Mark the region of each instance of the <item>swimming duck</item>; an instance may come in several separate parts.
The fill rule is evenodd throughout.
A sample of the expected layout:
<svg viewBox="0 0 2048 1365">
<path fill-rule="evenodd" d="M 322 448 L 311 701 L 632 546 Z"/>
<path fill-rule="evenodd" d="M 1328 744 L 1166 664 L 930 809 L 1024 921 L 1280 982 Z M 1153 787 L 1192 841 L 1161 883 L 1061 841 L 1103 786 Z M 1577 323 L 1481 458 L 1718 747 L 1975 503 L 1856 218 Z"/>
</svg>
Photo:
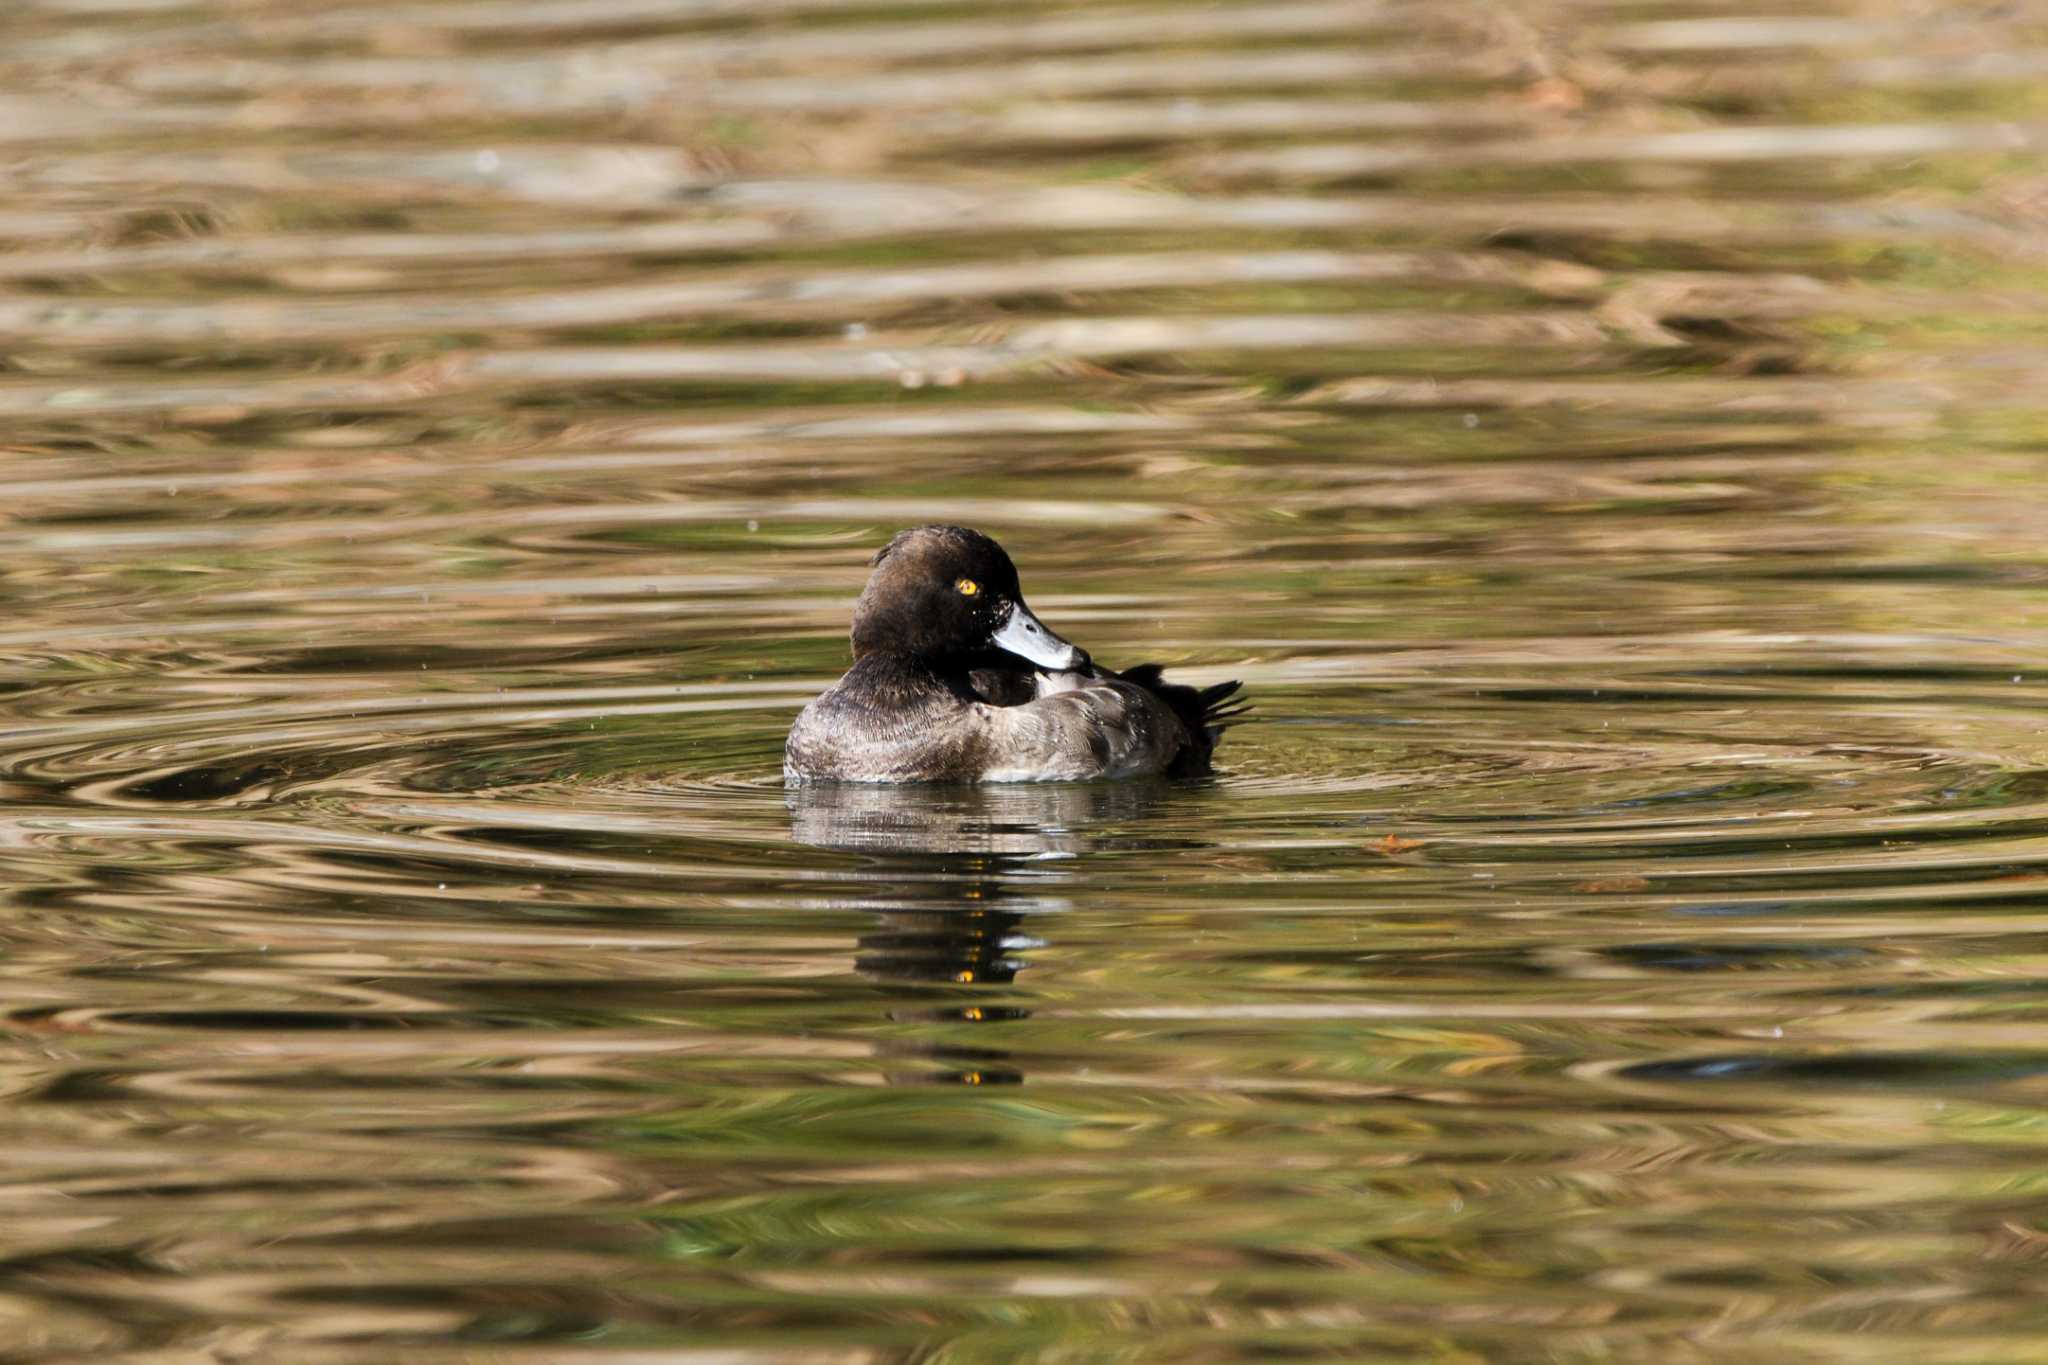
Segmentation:
<svg viewBox="0 0 2048 1365">
<path fill-rule="evenodd" d="M 1063 781 L 1206 773 L 1221 729 L 1243 709 L 1224 705 L 1241 684 L 1234 681 L 1201 689 L 1164 682 L 1157 664 L 1115 673 L 1095 665 L 1087 653 L 1044 626 L 1025 604 L 1013 561 L 995 540 L 969 528 L 937 524 L 902 531 L 874 556 L 872 574 L 855 606 L 851 634 L 854 664 L 840 681 L 805 707 L 788 733 L 784 768 L 786 781 L 931 782 Z"/>
</svg>

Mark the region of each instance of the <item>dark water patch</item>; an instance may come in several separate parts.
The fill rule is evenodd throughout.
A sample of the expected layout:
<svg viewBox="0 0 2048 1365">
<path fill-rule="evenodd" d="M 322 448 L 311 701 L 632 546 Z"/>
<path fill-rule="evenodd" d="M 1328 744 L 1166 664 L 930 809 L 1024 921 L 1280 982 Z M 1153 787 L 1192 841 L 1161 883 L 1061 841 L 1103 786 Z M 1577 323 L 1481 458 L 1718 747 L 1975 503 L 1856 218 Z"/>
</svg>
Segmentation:
<svg viewBox="0 0 2048 1365">
<path fill-rule="evenodd" d="M 1654 970 L 1688 972 L 1785 970 L 1798 968 L 1841 969 L 1880 965 L 1882 955 L 1857 945 L 1810 944 L 1711 944 L 1661 943 L 1625 945 L 1604 950 L 1608 955 L 1628 965 Z"/>
<path fill-rule="evenodd" d="M 1964 1056 L 1895 1053 L 1889 1054 L 1839 1054 L 1816 1058 L 1787 1058 L 1737 1055 L 1645 1064 L 1624 1069 L 1619 1074 L 1631 1080 L 1672 1081 L 1717 1081 L 1899 1090 L 1965 1089 L 2027 1081 L 2048 1071 L 2048 1057 L 2023 1053 L 2009 1055 L 1980 1053 Z"/>
</svg>

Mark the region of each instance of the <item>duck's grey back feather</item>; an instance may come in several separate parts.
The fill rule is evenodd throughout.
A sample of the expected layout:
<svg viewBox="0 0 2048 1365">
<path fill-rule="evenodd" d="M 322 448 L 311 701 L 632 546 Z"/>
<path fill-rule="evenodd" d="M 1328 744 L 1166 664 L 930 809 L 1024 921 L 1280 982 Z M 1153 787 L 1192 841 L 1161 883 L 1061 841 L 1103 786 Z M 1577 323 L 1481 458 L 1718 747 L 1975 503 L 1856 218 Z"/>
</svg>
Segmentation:
<svg viewBox="0 0 2048 1365">
<path fill-rule="evenodd" d="M 1174 712 L 1144 688 L 1113 677 L 1098 676 L 1078 686 L 1052 692 L 1026 704 L 1006 707 L 982 707 L 991 733 L 993 762 L 983 776 L 986 781 L 1075 780 L 1124 777 L 1164 772 L 1189 739 Z"/>
<path fill-rule="evenodd" d="M 935 686 L 883 690 L 855 683 L 860 663 L 848 677 L 806 706 L 792 727 L 785 748 L 785 777 L 791 781 L 940 782 L 1070 781 L 1164 773 L 1189 743 L 1189 734 L 1170 706 L 1141 686 L 1107 674 L 1061 675 L 1061 681 L 1040 687 L 1037 699 L 997 706 Z"/>
</svg>

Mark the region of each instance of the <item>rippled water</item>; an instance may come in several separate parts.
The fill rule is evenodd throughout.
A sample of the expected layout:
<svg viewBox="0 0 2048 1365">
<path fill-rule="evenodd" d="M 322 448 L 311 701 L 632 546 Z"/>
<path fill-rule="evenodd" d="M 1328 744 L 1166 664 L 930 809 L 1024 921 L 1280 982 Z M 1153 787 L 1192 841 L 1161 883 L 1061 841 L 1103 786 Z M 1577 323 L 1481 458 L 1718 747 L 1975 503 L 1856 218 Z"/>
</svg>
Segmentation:
<svg viewBox="0 0 2048 1365">
<path fill-rule="evenodd" d="M 1318 1355 L 1441 1360 L 2041 1360 L 2048 1335 L 2048 961 L 2048 307 L 2048 15 L 2023 6 L 1803 4 L 1763 18 L 1724 5 L 1306 0 L 1229 5 L 663 0 L 291 4 L 283 0 L 18 0 L 0 22 L 0 1020 L 0 1359 L 30 1361 L 1197 1361 Z M 1116 665 L 1157 658 L 1191 682 L 1243 677 L 1258 708 L 1202 783 L 784 793 L 779 743 L 797 706 L 838 672 L 865 557 L 897 526 L 942 518 L 999 534 L 1046 621 Z"/>
</svg>

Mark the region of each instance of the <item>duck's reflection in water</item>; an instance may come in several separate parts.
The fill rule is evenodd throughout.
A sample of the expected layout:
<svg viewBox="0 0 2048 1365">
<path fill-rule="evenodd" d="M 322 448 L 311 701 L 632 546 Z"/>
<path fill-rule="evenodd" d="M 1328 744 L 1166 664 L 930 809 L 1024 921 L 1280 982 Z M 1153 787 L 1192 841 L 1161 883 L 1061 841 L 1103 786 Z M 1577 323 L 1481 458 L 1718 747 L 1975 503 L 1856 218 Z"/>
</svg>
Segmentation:
<svg viewBox="0 0 2048 1365">
<path fill-rule="evenodd" d="M 878 855 L 859 876 L 874 892 L 847 896 L 841 904 L 874 911 L 879 925 L 859 938 L 854 969 L 872 980 L 939 987 L 917 997 L 944 1002 L 915 1010 L 915 1018 L 987 1025 L 1030 1017 L 1010 988 L 1044 938 L 1035 932 L 1072 904 L 1065 893 L 1078 879 L 1065 862 L 1093 851 L 1133 845 L 1128 822 L 1151 819 L 1164 804 L 1186 796 L 1186 784 L 1142 782 L 955 787 L 822 784 L 790 788 L 787 797 L 795 840 L 812 846 Z M 915 1079 L 975 1084 L 1016 1083 L 1023 1077 L 1009 1053 L 991 1048 L 911 1044 L 893 1054 L 939 1061 L 942 1071 L 921 1070 Z M 910 1017 L 899 1005 L 891 1018 Z"/>
<path fill-rule="evenodd" d="M 1029 863 L 1064 859 L 1101 848 L 1130 846 L 1141 841 L 1119 832 L 1120 822 L 1151 818 L 1162 806 L 1203 790 L 1199 784 L 1157 781 L 959 786 L 822 783 L 786 788 L 794 838 L 812 846 L 849 851 L 910 854 L 918 868 L 933 867 L 935 859 L 1000 859 L 1013 869 Z"/>
</svg>

